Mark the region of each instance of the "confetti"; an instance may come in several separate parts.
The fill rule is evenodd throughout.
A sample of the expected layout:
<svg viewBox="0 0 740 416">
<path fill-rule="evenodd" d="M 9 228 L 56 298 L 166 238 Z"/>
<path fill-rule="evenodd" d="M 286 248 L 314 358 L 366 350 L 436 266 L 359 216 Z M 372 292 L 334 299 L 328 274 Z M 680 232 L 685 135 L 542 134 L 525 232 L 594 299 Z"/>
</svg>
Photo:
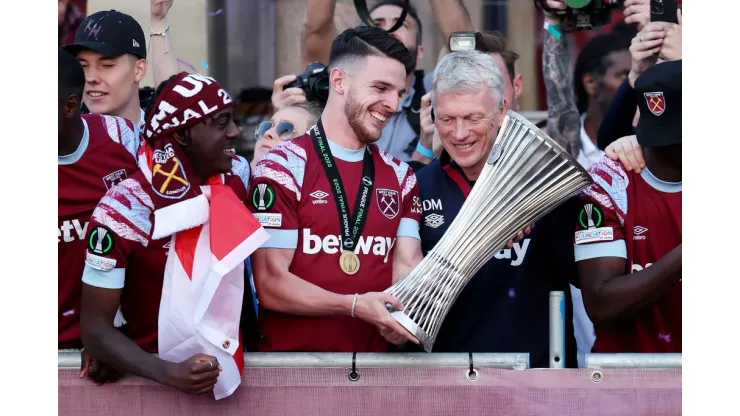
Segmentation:
<svg viewBox="0 0 740 416">
<path fill-rule="evenodd" d="M 222 13 L 223 9 L 218 9 L 217 11 L 213 12 L 208 12 L 207 10 L 207 15 L 210 16 L 214 16 L 218 15 Z"/>
<path fill-rule="evenodd" d="M 71 310 L 69 310 L 63 313 L 62 315 L 66 317 L 66 316 L 70 316 L 74 314 L 75 312 L 75 310 L 73 309 Z"/>
<path fill-rule="evenodd" d="M 671 342 L 671 335 L 669 334 L 659 334 L 659 338 L 660 338 L 669 343 Z"/>
<path fill-rule="evenodd" d="M 512 298 L 516 298 L 516 294 L 513 288 L 510 288 L 508 294 L 508 296 Z"/>
<path fill-rule="evenodd" d="M 201 62 L 203 68 L 206 69 L 208 69 L 208 65 L 206 61 L 204 60 L 202 60 L 202 64 Z"/>
<path fill-rule="evenodd" d="M 177 59 L 178 62 L 182 64 L 191 69 L 192 69 L 193 72 L 198 72 L 193 65 L 192 65 L 188 62 L 182 59 Z"/>
</svg>

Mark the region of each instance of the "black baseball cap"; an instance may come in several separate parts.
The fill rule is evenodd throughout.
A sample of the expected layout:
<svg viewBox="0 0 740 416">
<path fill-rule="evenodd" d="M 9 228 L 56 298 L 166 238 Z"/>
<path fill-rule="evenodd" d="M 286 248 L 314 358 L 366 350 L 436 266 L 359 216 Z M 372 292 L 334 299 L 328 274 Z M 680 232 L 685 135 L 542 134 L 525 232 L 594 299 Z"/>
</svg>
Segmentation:
<svg viewBox="0 0 740 416">
<path fill-rule="evenodd" d="M 81 49 L 89 49 L 107 56 L 118 56 L 131 53 L 141 59 L 146 59 L 146 42 L 143 30 L 139 24 L 132 16 L 113 10 L 97 12 L 85 18 L 78 28 L 73 43 L 62 47 L 76 56 Z"/>
<path fill-rule="evenodd" d="M 640 114 L 638 123 L 635 130 L 638 143 L 644 147 L 660 147 L 681 144 L 682 140 L 682 60 L 659 63 L 653 66 L 640 75 L 635 82 L 635 88 Z"/>
</svg>

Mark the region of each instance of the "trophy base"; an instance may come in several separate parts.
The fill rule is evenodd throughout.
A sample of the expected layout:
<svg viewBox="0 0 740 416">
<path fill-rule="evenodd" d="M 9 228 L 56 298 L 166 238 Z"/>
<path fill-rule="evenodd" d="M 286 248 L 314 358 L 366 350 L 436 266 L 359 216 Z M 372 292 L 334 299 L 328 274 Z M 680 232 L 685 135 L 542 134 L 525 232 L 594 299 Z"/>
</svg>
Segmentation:
<svg viewBox="0 0 740 416">
<path fill-rule="evenodd" d="M 426 333 L 410 318 L 404 312 L 400 311 L 395 311 L 391 313 L 392 317 L 415 337 L 417 338 L 426 352 L 431 352 L 431 347 L 428 341 L 428 337 Z"/>
</svg>

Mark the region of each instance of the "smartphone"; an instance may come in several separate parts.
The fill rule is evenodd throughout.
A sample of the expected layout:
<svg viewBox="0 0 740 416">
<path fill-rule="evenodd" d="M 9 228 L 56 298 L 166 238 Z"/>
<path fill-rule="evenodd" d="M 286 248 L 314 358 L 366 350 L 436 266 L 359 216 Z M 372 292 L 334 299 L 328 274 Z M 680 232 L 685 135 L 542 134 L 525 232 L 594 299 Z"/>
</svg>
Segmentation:
<svg viewBox="0 0 740 416">
<path fill-rule="evenodd" d="M 677 14 L 677 0 L 650 0 L 651 22 L 659 21 L 677 24 L 678 23 Z"/>
</svg>

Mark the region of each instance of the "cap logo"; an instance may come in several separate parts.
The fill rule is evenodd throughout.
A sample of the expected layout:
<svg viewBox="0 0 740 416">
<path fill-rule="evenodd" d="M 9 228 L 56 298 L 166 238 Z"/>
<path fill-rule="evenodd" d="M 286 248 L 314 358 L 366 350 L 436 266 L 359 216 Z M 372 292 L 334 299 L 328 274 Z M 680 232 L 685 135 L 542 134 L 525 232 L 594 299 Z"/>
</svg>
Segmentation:
<svg viewBox="0 0 740 416">
<path fill-rule="evenodd" d="M 664 97 L 663 92 L 645 92 L 644 95 L 647 102 L 647 106 L 650 112 L 657 116 L 663 115 L 666 107 L 666 103 Z"/>
<path fill-rule="evenodd" d="M 136 48 L 140 47 L 140 45 L 134 38 L 133 41 L 133 47 L 137 47 Z"/>
<path fill-rule="evenodd" d="M 89 37 L 96 37 L 100 34 L 99 33 L 102 28 L 102 26 L 98 26 L 97 22 L 94 25 L 92 21 L 88 21 L 88 23 L 85 28 L 85 32 L 87 33 Z"/>
</svg>

